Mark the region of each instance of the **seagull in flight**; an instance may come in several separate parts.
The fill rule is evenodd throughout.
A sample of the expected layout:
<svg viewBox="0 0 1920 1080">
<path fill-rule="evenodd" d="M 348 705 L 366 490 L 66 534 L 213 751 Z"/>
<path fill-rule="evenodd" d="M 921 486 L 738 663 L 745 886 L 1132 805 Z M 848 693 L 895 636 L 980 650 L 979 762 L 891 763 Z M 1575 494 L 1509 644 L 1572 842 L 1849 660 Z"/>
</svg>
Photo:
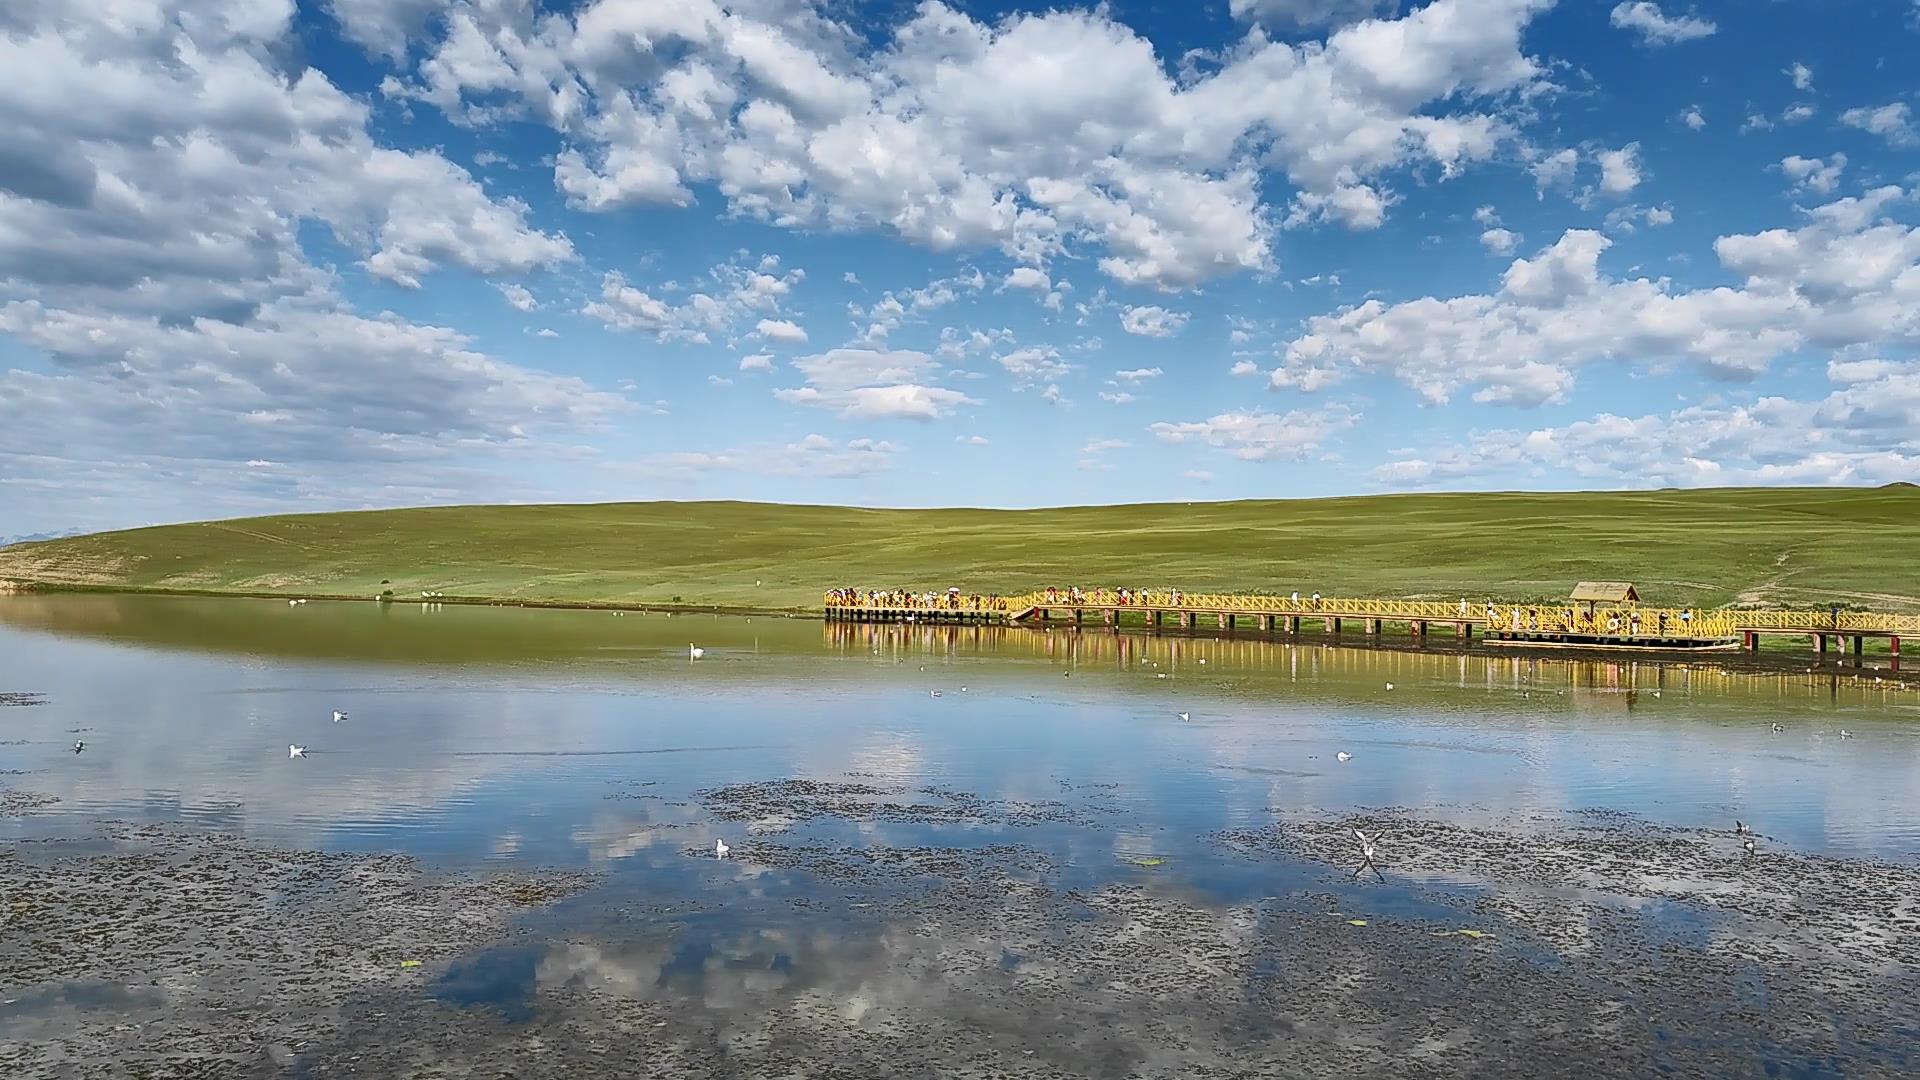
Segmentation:
<svg viewBox="0 0 1920 1080">
<path fill-rule="evenodd" d="M 715 857 L 721 860 L 729 856 L 730 849 L 724 840 L 716 840 Z"/>
<path fill-rule="evenodd" d="M 698 660 L 704 656 L 704 649 L 689 643 L 689 655 L 691 660 Z"/>
<path fill-rule="evenodd" d="M 290 744 L 288 748 L 289 750 L 289 758 L 304 758 L 307 753 L 307 748 L 299 745 Z"/>
<path fill-rule="evenodd" d="M 348 720 L 348 715 L 345 711 L 335 710 L 332 713 L 332 722 L 337 723 Z"/>
<path fill-rule="evenodd" d="M 84 740 L 76 740 L 73 749 L 73 753 L 77 755 L 81 753 L 85 748 L 85 744 Z"/>
<path fill-rule="evenodd" d="M 1384 881 L 1384 875 L 1375 862 L 1376 850 L 1371 840 L 1357 827 L 1352 830 L 1360 842 L 1363 856 L 1363 863 L 1354 871 L 1354 876 L 1358 877 L 1365 869 L 1372 869 L 1380 879 Z"/>
</svg>

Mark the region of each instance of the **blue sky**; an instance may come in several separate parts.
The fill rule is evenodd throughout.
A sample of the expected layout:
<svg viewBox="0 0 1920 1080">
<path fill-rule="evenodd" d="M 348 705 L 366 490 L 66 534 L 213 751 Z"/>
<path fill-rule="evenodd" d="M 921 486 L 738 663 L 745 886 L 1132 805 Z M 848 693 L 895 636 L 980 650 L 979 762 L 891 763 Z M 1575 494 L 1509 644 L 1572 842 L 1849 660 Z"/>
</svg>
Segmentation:
<svg viewBox="0 0 1920 1080">
<path fill-rule="evenodd" d="M 1221 0 L 1069 6 L 838 0 L 593 0 L 575 5 L 514 0 L 21 0 L 0 11 L 0 535 L 254 513 L 472 501 L 738 498 L 876 505 L 1027 505 L 1350 494 L 1400 490 L 1882 482 L 1920 478 L 1920 79 L 1920 8 L 1909 0 L 1577 4 L 1544 0 Z"/>
</svg>

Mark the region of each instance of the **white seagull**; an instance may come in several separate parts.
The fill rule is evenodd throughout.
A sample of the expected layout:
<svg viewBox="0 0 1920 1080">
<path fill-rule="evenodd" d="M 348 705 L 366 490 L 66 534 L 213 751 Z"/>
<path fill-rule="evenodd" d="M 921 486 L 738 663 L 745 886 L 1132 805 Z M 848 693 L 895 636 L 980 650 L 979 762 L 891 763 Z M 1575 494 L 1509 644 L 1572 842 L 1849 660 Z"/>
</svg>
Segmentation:
<svg viewBox="0 0 1920 1080">
<path fill-rule="evenodd" d="M 1387 691 L 1391 691 L 1395 689 L 1395 685 L 1390 681 L 1385 683 L 1385 688 Z"/>
<path fill-rule="evenodd" d="M 1776 734 L 1784 732 L 1784 727 L 1778 722 L 1771 723 L 1771 731 Z"/>
<path fill-rule="evenodd" d="M 728 857 L 730 849 L 724 840 L 716 840 L 715 855 L 716 858 L 724 858 Z"/>
<path fill-rule="evenodd" d="M 1344 763 L 1349 761 L 1352 759 L 1352 755 L 1345 751 L 1341 751 L 1336 754 L 1337 761 Z"/>
<path fill-rule="evenodd" d="M 1177 718 L 1182 721 L 1190 721 L 1191 717 L 1189 712 L 1182 711 L 1182 712 L 1177 713 Z"/>
<path fill-rule="evenodd" d="M 72 751 L 77 755 L 84 751 L 85 745 L 84 740 L 76 740 Z"/>
<path fill-rule="evenodd" d="M 704 656 L 704 649 L 689 643 L 689 651 L 690 659 L 697 660 Z"/>
<path fill-rule="evenodd" d="M 938 698 L 942 696 L 941 691 L 935 690 L 930 691 L 930 696 L 933 698 Z"/>
<path fill-rule="evenodd" d="M 332 713 L 332 722 L 337 723 L 348 720 L 348 715 L 345 711 L 335 710 Z"/>
<path fill-rule="evenodd" d="M 1839 736 L 1842 739 L 1848 739 L 1853 738 L 1853 734 L 1850 730 L 1842 728 L 1844 729 L 1840 729 Z"/>
<path fill-rule="evenodd" d="M 305 758 L 307 751 L 307 747 L 291 744 L 288 746 L 289 752 L 289 758 Z"/>
<path fill-rule="evenodd" d="M 1746 855 L 1751 856 L 1755 854 L 1755 844 L 1750 835 L 1743 840 L 1743 847 Z"/>
<path fill-rule="evenodd" d="M 1380 870 L 1375 861 L 1376 852 L 1372 842 L 1359 828 L 1355 827 L 1353 831 L 1360 842 L 1363 856 L 1363 863 L 1356 870 L 1353 876 L 1358 877 L 1365 869 L 1373 869 L 1377 876 L 1384 880 L 1384 875 Z"/>
<path fill-rule="evenodd" d="M 1751 829 L 1749 825 L 1736 819 L 1736 835 L 1747 835 L 1751 833 Z"/>
</svg>

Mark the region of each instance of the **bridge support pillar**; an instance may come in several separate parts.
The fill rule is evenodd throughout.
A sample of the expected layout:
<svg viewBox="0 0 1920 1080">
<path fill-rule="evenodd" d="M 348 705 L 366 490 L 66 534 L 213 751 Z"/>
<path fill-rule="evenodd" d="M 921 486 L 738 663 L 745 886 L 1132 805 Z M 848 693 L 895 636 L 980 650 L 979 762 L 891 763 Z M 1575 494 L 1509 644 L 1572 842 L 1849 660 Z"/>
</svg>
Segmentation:
<svg viewBox="0 0 1920 1080">
<path fill-rule="evenodd" d="M 1818 653 L 1823 656 L 1828 652 L 1829 646 L 1829 642 L 1828 635 L 1823 633 L 1815 635 L 1818 646 Z"/>
<path fill-rule="evenodd" d="M 1862 656 L 1864 651 L 1864 638 L 1861 634 L 1853 636 L 1853 654 L 1857 657 Z"/>
<path fill-rule="evenodd" d="M 1382 621 L 1379 619 L 1366 619 L 1363 623 L 1363 629 L 1365 634 L 1371 636 L 1378 636 L 1381 632 Z"/>
<path fill-rule="evenodd" d="M 1182 611 L 1176 614 L 1176 624 L 1179 629 L 1187 630 L 1192 628 L 1192 613 Z"/>
<path fill-rule="evenodd" d="M 1900 639 L 1897 635 L 1889 638 L 1890 656 L 1890 665 L 1892 670 L 1898 671 L 1900 662 Z"/>
<path fill-rule="evenodd" d="M 1342 620 L 1338 618 L 1330 618 L 1322 621 L 1326 630 L 1336 637 L 1341 633 L 1342 627 Z"/>
<path fill-rule="evenodd" d="M 1271 633 L 1274 628 L 1274 616 L 1270 615 L 1258 615 L 1256 618 L 1256 625 L 1258 630 L 1263 633 Z"/>
<path fill-rule="evenodd" d="M 1072 609 L 1072 620 L 1076 628 L 1082 624 L 1084 613 L 1083 609 L 1077 607 Z"/>
<path fill-rule="evenodd" d="M 1149 613 L 1149 626 L 1156 630 L 1162 628 L 1164 612 L 1156 610 Z"/>
<path fill-rule="evenodd" d="M 1758 633 L 1751 631 L 1744 631 L 1742 635 L 1743 637 L 1743 647 L 1746 651 L 1753 652 L 1757 652 L 1759 644 L 1759 637 Z"/>
<path fill-rule="evenodd" d="M 1235 628 L 1236 619 L 1234 615 L 1225 613 L 1218 614 L 1218 628 L 1222 630 L 1231 631 Z"/>
<path fill-rule="evenodd" d="M 1424 641 L 1427 635 L 1428 623 L 1422 620 L 1412 622 L 1410 627 L 1413 636 Z"/>
<path fill-rule="evenodd" d="M 1457 624 L 1456 629 L 1458 638 L 1464 641 L 1471 640 L 1472 632 L 1472 627 L 1470 623 L 1462 622 Z"/>
<path fill-rule="evenodd" d="M 1117 612 L 1113 609 L 1105 609 L 1102 613 L 1103 622 L 1106 627 L 1111 628 L 1117 628 Z"/>
</svg>

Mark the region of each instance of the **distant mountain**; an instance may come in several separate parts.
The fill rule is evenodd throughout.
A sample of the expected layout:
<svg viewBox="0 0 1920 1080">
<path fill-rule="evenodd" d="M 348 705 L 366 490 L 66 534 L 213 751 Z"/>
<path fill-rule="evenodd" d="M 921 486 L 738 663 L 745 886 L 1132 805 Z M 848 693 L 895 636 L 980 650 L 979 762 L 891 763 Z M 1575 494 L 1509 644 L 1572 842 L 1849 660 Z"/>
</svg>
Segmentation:
<svg viewBox="0 0 1920 1080">
<path fill-rule="evenodd" d="M 65 538 L 85 534 L 88 530 L 77 528 L 70 529 L 8 536 L 0 536 L 0 549 L 16 544 Z"/>
</svg>

